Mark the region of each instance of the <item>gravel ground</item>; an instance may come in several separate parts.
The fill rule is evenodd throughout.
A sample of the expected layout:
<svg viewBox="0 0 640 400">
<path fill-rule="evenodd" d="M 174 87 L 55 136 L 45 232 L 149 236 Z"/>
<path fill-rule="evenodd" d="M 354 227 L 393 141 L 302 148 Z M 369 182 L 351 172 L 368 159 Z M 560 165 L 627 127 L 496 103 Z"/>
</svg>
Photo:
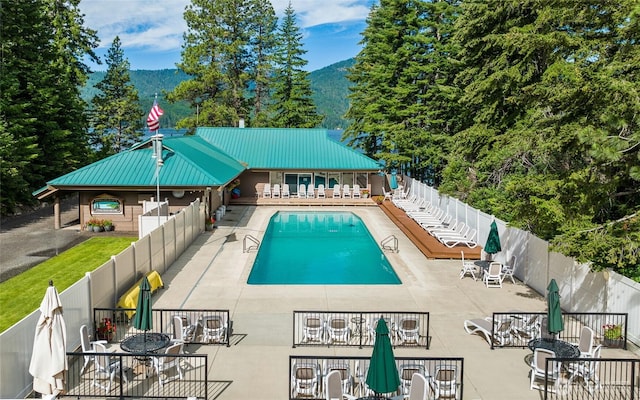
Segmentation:
<svg viewBox="0 0 640 400">
<path fill-rule="evenodd" d="M 54 217 L 52 205 L 18 215 L 4 218 L 0 222 L 0 283 L 4 281 L 89 238 L 91 234 L 87 232 L 81 231 L 79 224 L 79 213 L 77 196 L 61 201 L 62 223 L 63 229 L 54 230 Z"/>
</svg>

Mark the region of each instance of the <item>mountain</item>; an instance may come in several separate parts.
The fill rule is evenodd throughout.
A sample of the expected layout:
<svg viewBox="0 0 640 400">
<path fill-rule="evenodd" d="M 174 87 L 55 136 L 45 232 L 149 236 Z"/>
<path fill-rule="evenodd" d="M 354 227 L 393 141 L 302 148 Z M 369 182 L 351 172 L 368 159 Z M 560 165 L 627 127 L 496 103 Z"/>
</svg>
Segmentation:
<svg viewBox="0 0 640 400">
<path fill-rule="evenodd" d="M 345 129 L 348 123 L 343 117 L 347 110 L 349 105 L 347 97 L 350 83 L 346 77 L 348 68 L 356 61 L 352 58 L 331 65 L 315 71 L 310 72 L 309 77 L 313 93 L 312 97 L 319 113 L 325 115 L 322 127 L 330 129 Z M 137 88 L 141 107 L 146 114 L 151 107 L 156 93 L 164 113 L 162 120 L 163 127 L 174 127 L 177 121 L 192 112 L 186 103 L 182 102 L 171 104 L 162 100 L 164 92 L 172 91 L 181 81 L 188 79 L 188 76 L 178 69 L 165 69 L 161 70 L 130 70 L 131 83 Z M 94 86 L 105 78 L 105 71 L 99 71 L 91 74 L 87 83 L 81 90 L 81 97 L 88 102 L 99 92 Z"/>
</svg>

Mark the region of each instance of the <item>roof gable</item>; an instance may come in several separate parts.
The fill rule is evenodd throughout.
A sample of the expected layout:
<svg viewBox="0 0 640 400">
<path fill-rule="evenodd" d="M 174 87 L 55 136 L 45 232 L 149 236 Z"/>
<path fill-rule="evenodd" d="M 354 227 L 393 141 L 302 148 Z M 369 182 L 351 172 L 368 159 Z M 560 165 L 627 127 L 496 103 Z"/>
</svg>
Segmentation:
<svg viewBox="0 0 640 400">
<path fill-rule="evenodd" d="M 282 128 L 224 128 L 202 127 L 197 129 L 196 135 L 224 151 L 236 159 L 247 164 L 249 169 L 267 169 L 343 170 L 376 171 L 380 168 L 378 162 L 328 137 L 326 129 Z"/>
</svg>

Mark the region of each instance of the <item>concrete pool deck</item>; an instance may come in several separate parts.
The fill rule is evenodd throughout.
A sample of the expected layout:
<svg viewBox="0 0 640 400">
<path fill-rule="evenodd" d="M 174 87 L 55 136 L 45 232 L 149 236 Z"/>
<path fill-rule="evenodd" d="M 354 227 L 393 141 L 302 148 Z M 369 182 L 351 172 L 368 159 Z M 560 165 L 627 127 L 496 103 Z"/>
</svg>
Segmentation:
<svg viewBox="0 0 640 400">
<path fill-rule="evenodd" d="M 289 387 L 289 355 L 369 356 L 372 348 L 306 347 L 292 348 L 292 310 L 385 311 L 421 311 L 430 313 L 431 349 L 395 349 L 396 356 L 442 357 L 464 357 L 464 399 L 540 399 L 540 392 L 529 390 L 528 365 L 526 361 L 531 351 L 514 348 L 492 350 L 482 337 L 467 334 L 463 328 L 463 320 L 488 316 L 495 312 L 515 309 L 536 312 L 545 311 L 545 298 L 518 281 L 515 285 L 507 280 L 501 289 L 488 289 L 480 282 L 469 278 L 459 279 L 460 260 L 428 260 L 378 207 L 321 207 L 322 210 L 353 211 L 363 219 L 377 243 L 392 234 L 399 239 L 399 253 L 385 253 L 403 283 L 399 285 L 247 285 L 247 279 L 257 252 L 243 253 L 243 238 L 248 235 L 261 239 L 270 217 L 276 210 L 301 209 L 297 207 L 245 206 L 235 205 L 230 207 L 215 231 L 202 233 L 163 276 L 165 288 L 153 297 L 155 308 L 193 308 L 229 309 L 233 323 L 233 335 L 230 347 L 189 345 L 186 351 L 209 354 L 209 380 L 229 384 L 215 399 L 287 399 Z M 607 348 L 602 357 L 633 357 L 632 353 Z M 315 210 L 312 206 L 302 210 Z"/>
</svg>

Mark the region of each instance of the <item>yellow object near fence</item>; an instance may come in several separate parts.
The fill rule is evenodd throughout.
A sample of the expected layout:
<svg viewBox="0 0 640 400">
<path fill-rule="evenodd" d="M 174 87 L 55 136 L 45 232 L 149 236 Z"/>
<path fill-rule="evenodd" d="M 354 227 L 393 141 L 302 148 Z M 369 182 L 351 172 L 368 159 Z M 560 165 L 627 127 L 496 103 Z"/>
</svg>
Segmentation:
<svg viewBox="0 0 640 400">
<path fill-rule="evenodd" d="M 118 308 L 129 309 L 134 309 L 125 311 L 125 313 L 129 319 L 135 314 L 135 310 L 139 294 L 139 288 L 142 278 L 136 283 L 136 284 L 120 297 L 117 306 Z M 154 293 L 158 288 L 162 288 L 164 285 L 160 275 L 157 271 L 151 271 L 146 275 L 150 285 L 151 289 L 151 293 Z"/>
</svg>

